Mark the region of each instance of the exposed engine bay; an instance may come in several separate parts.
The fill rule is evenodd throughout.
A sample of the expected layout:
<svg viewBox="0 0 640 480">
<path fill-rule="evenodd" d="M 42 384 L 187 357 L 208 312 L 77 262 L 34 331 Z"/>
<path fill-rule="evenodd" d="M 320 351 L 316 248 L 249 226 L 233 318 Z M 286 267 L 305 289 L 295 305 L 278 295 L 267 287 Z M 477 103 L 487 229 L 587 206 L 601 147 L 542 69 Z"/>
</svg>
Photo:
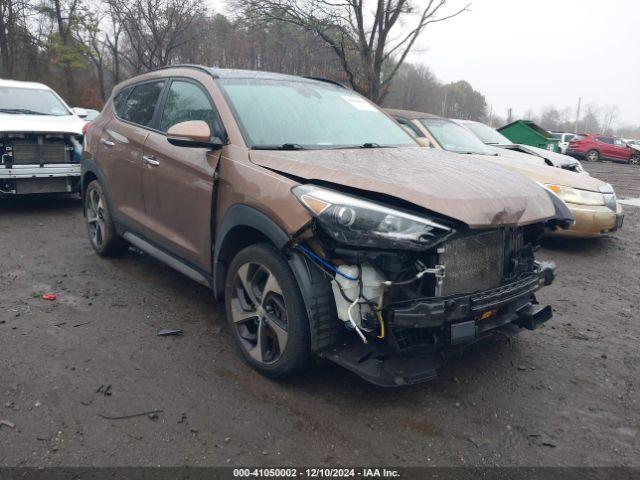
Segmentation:
<svg viewBox="0 0 640 480">
<path fill-rule="evenodd" d="M 0 194 L 54 193 L 58 192 L 67 193 L 78 191 L 80 175 L 80 162 L 82 151 L 82 138 L 80 135 L 61 133 L 12 132 L 0 133 Z"/>
<path fill-rule="evenodd" d="M 341 349 L 336 349 L 328 356 L 369 380 L 382 385 L 412 383 L 427 375 L 435 375 L 435 367 L 414 376 L 407 367 L 382 375 L 379 369 L 385 369 L 389 359 L 413 359 L 425 354 L 438 354 L 452 346 L 473 343 L 490 331 L 508 324 L 532 329 L 551 317 L 551 307 L 538 306 L 533 292 L 554 281 L 555 265 L 535 261 L 534 252 L 544 231 L 544 225 L 540 223 L 525 226 L 472 230 L 442 218 L 420 218 L 410 213 L 351 202 L 349 206 L 341 205 L 339 195 L 309 190 L 300 191 L 300 198 L 319 213 L 313 225 L 296 248 L 322 269 L 330 279 L 338 317 L 347 332 L 353 332 Z M 365 367 L 379 370 L 375 373 L 358 371 Z"/>
<path fill-rule="evenodd" d="M 8 168 L 14 165 L 38 165 L 68 163 L 79 163 L 82 151 L 82 138 L 76 135 L 60 133 L 34 133 L 30 132 L 22 133 L 11 132 L 0 134 L 0 151 L 3 167 Z"/>
</svg>

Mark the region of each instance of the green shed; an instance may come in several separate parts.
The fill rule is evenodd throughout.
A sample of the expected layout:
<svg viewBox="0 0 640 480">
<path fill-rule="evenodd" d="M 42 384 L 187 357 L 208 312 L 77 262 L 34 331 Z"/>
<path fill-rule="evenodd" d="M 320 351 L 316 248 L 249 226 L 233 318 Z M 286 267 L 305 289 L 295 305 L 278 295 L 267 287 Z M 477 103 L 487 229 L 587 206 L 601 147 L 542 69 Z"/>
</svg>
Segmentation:
<svg viewBox="0 0 640 480">
<path fill-rule="evenodd" d="M 532 146 L 545 149 L 559 153 L 558 139 L 554 138 L 551 133 L 529 120 L 517 120 L 498 129 L 498 131 L 514 143 Z"/>
</svg>

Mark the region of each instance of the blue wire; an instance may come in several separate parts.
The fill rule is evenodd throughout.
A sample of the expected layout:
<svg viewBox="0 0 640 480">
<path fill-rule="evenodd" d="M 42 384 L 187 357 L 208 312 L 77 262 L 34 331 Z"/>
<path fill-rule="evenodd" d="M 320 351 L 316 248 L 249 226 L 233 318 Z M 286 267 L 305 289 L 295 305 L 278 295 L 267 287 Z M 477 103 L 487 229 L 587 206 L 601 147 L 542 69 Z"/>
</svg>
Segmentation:
<svg viewBox="0 0 640 480">
<path fill-rule="evenodd" d="M 348 280 L 357 281 L 358 279 L 345 274 L 339 270 L 330 263 L 326 261 L 314 253 L 314 252 L 300 244 L 297 244 L 296 247 L 307 255 L 312 259 L 324 266 L 336 274 Z"/>
</svg>

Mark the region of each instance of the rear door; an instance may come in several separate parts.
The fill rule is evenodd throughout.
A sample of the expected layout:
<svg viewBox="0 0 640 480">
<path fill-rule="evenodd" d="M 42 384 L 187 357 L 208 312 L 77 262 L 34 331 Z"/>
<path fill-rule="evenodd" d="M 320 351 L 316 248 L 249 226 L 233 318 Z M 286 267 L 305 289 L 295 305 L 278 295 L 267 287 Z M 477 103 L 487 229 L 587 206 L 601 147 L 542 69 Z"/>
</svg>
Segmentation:
<svg viewBox="0 0 640 480">
<path fill-rule="evenodd" d="M 600 150 L 601 156 L 609 159 L 611 158 L 615 158 L 615 155 L 613 143 L 613 138 L 604 136 L 596 136 L 595 139 L 597 143 L 598 149 Z"/>
<path fill-rule="evenodd" d="M 204 148 L 175 147 L 167 141 L 166 132 L 170 127 L 178 123 L 191 120 L 202 120 L 208 123 L 213 136 L 224 138 L 222 126 L 211 99 L 203 86 L 190 79 L 173 79 L 168 87 L 155 131 L 150 133 L 144 144 L 142 178 L 146 213 L 149 223 L 148 236 L 193 265 L 208 272 L 211 268 L 211 225 L 214 190 L 214 175 L 221 152 L 211 152 Z"/>
<path fill-rule="evenodd" d="M 139 84 L 128 88 L 119 93 L 114 100 L 114 116 L 107 124 L 101 134 L 99 145 L 99 155 L 105 177 L 108 196 L 117 220 L 139 230 L 145 223 L 145 208 L 142 189 L 142 150 L 149 131 L 157 104 L 165 82 L 156 80 Z"/>
</svg>

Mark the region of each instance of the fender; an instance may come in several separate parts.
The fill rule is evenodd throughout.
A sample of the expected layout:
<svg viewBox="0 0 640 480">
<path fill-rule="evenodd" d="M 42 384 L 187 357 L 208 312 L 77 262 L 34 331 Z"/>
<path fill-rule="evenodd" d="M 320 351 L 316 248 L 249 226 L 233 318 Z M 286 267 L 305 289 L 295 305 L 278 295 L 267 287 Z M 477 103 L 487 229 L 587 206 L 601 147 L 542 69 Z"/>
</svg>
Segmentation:
<svg viewBox="0 0 640 480">
<path fill-rule="evenodd" d="M 547 223 L 554 224 L 564 229 L 569 229 L 575 222 L 573 215 L 565 203 L 556 195 L 554 193 L 543 187 L 545 191 L 549 196 L 550 200 L 553 205 L 555 209 L 555 216 L 547 221 Z"/>
<path fill-rule="evenodd" d="M 213 267 L 214 283 L 214 293 L 217 300 L 221 300 L 224 294 L 227 266 L 232 256 L 224 253 L 229 246 L 229 242 L 234 240 L 232 235 L 228 235 L 237 227 L 247 227 L 257 231 L 278 249 L 284 251 L 303 298 L 310 328 L 312 352 L 317 352 L 334 344 L 338 335 L 340 323 L 337 319 L 335 303 L 331 286 L 325 275 L 315 264 L 299 253 L 286 247 L 291 243 L 291 239 L 280 226 L 263 213 L 247 205 L 235 205 L 228 210 L 223 219 L 218 232 L 214 248 L 214 262 Z M 257 241 L 264 240 L 260 237 Z"/>
<path fill-rule="evenodd" d="M 247 205 L 239 204 L 233 206 L 226 212 L 215 237 L 214 247 L 213 264 L 214 293 L 217 299 L 221 299 L 224 294 L 224 285 L 226 274 L 226 267 L 231 259 L 224 256 L 225 247 L 228 247 L 229 234 L 235 227 L 246 227 L 254 229 L 272 242 L 275 247 L 281 250 L 289 243 L 290 239 L 283 229 L 272 220 L 268 216 L 256 209 Z"/>
</svg>

